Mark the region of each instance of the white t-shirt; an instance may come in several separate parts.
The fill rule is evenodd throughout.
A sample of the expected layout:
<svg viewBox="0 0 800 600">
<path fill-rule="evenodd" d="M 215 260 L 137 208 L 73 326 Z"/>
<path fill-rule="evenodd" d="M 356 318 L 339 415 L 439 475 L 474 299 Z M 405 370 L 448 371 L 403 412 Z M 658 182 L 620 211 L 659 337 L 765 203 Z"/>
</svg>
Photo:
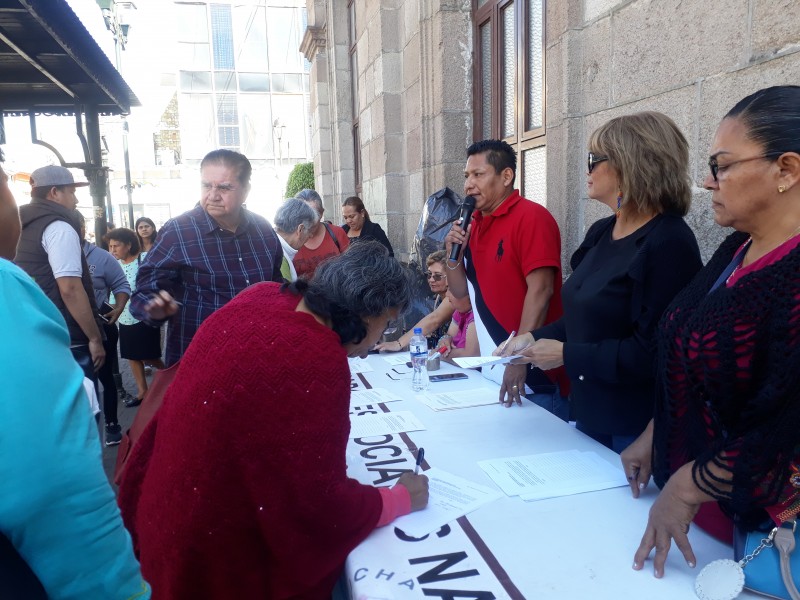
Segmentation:
<svg viewBox="0 0 800 600">
<path fill-rule="evenodd" d="M 45 228 L 42 238 L 42 246 L 48 256 L 48 260 L 55 278 L 70 277 L 82 277 L 81 255 L 82 251 L 78 234 L 72 226 L 64 221 L 55 221 Z"/>
</svg>

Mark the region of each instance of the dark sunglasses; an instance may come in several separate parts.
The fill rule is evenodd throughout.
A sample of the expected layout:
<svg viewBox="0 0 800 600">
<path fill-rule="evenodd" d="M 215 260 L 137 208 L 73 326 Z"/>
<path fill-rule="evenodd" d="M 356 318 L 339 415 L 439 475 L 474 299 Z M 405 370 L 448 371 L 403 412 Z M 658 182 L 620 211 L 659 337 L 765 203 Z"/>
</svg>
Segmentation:
<svg viewBox="0 0 800 600">
<path fill-rule="evenodd" d="M 588 173 L 591 174 L 595 166 L 600 163 L 609 160 L 609 158 L 605 156 L 596 155 L 590 151 L 588 154 Z"/>
<path fill-rule="evenodd" d="M 427 270 L 424 274 L 427 280 L 432 278 L 435 281 L 441 281 L 441 280 L 446 278 L 446 274 L 437 273 L 433 273 Z"/>
<path fill-rule="evenodd" d="M 736 164 L 762 159 L 777 157 L 785 153 L 781 151 L 775 151 L 756 156 L 729 162 L 723 165 L 719 165 L 715 156 L 709 158 L 708 165 L 712 176 L 715 182 L 718 182 L 718 174 L 720 170 L 724 170 Z"/>
</svg>

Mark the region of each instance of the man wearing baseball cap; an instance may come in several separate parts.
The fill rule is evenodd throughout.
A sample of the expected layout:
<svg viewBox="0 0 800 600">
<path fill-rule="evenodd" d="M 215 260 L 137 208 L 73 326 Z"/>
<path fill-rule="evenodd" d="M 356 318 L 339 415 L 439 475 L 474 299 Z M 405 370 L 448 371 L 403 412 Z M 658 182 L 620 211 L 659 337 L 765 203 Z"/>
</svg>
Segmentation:
<svg viewBox="0 0 800 600">
<path fill-rule="evenodd" d="M 69 331 L 73 356 L 89 378 L 96 381 L 95 373 L 105 361 L 102 333 L 97 320 L 98 313 L 89 269 L 82 251 L 75 209 L 77 205 L 76 188 L 89 185 L 88 182 L 75 182 L 72 173 L 64 167 L 51 165 L 37 169 L 31 173 L 31 203 L 20 207 L 22 230 L 14 262 L 29 274 L 61 312 Z"/>
</svg>

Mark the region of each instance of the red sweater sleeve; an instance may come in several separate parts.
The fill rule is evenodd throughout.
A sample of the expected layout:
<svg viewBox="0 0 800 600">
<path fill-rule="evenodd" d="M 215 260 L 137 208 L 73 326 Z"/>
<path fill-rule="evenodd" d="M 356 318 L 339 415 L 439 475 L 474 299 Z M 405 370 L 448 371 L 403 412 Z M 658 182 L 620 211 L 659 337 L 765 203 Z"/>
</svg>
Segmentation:
<svg viewBox="0 0 800 600">
<path fill-rule="evenodd" d="M 398 517 L 411 513 L 411 500 L 409 490 L 403 485 L 396 485 L 390 488 L 379 488 L 382 502 L 383 503 L 380 517 L 376 527 L 382 527 L 394 521 Z"/>
</svg>

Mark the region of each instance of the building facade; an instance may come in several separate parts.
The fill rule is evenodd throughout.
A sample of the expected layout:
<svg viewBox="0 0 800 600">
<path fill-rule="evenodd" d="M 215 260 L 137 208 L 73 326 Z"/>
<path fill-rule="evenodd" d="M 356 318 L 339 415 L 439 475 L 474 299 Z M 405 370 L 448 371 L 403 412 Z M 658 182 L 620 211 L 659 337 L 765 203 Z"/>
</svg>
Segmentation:
<svg viewBox="0 0 800 600">
<path fill-rule="evenodd" d="M 407 257 L 426 197 L 447 185 L 461 194 L 466 146 L 474 140 L 490 137 L 505 139 L 517 149 L 519 162 L 516 185 L 526 197 L 546 205 L 561 225 L 565 265 L 590 224 L 609 213 L 605 207 L 586 197 L 585 168 L 588 137 L 595 128 L 614 116 L 644 110 L 660 110 L 674 119 L 689 140 L 695 199 L 688 220 L 698 237 L 705 260 L 726 233 L 713 223 L 709 194 L 700 186 L 707 170 L 707 152 L 718 121 L 737 100 L 764 86 L 800 82 L 800 14 L 795 0 L 342 0 L 307 0 L 308 22 L 301 49 L 311 64 L 311 130 L 316 182 L 331 215 L 336 215 L 343 198 L 360 193 L 373 218 L 384 226 L 394 247 Z"/>
</svg>

